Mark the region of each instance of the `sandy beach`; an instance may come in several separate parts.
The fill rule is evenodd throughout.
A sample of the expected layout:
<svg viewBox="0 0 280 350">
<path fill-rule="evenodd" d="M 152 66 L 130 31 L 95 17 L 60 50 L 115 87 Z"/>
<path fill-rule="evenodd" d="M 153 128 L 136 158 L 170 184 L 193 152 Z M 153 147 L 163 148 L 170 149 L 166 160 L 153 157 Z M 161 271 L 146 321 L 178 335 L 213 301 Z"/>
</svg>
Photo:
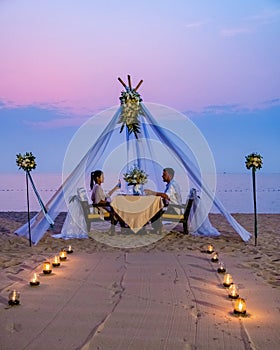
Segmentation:
<svg viewBox="0 0 280 350">
<path fill-rule="evenodd" d="M 53 239 L 51 235 L 59 232 L 66 214 L 62 212 L 56 221 L 55 231 L 48 231 L 38 245 L 30 247 L 27 239 L 15 235 L 14 231 L 27 221 L 27 214 L 20 212 L 1 212 L 0 217 L 0 262 L 1 269 L 0 312 L 1 326 L 0 349 L 15 349 L 20 343 L 22 349 L 35 349 L 37 344 L 34 338 L 28 336 L 22 322 L 30 322 L 24 306 L 30 303 L 29 312 L 39 311 L 36 298 L 28 286 L 29 275 L 39 269 L 43 261 L 55 255 L 63 247 L 72 246 L 75 252 L 65 266 L 64 283 L 71 290 L 75 289 L 75 296 L 80 300 L 71 306 L 79 314 L 84 307 L 86 318 L 94 323 L 87 330 L 87 324 L 79 334 L 63 332 L 72 341 L 50 346 L 54 349 L 194 349 L 276 349 L 280 338 L 275 324 L 280 321 L 280 257 L 279 250 L 280 236 L 279 232 L 280 214 L 258 214 L 258 246 L 254 245 L 254 237 L 246 244 L 220 214 L 210 214 L 211 223 L 222 233 L 219 237 L 201 237 L 182 234 L 182 229 L 180 225 L 157 241 L 145 246 L 133 248 L 118 248 L 96 241 L 93 233 L 88 239 L 76 240 Z M 231 315 L 227 295 L 221 284 L 221 275 L 216 273 L 217 264 L 211 262 L 204 250 L 209 242 L 213 245 L 230 273 L 238 279 L 237 283 L 249 305 L 246 318 L 241 320 Z M 87 315 L 88 309 L 80 302 L 87 291 L 83 290 L 89 277 L 84 275 L 94 267 L 99 288 L 104 282 L 112 298 L 109 304 L 105 292 L 96 294 L 95 301 L 100 316 Z M 170 310 L 171 324 L 167 321 L 160 326 L 161 321 L 145 314 L 149 322 L 138 323 L 142 305 L 139 300 L 145 300 L 146 307 L 149 300 L 150 312 L 160 312 L 160 306 L 151 306 L 153 298 L 160 298 L 163 307 L 172 304 L 174 309 Z M 57 339 L 56 332 L 49 324 L 47 309 L 42 311 L 43 324 L 34 330 L 41 342 L 51 338 Z M 17 311 L 7 305 L 8 291 L 15 288 L 19 289 L 23 300 Z M 187 330 L 181 326 L 185 323 L 182 312 L 186 313 L 187 293 L 193 293 L 188 302 L 192 305 L 189 315 L 198 310 L 196 320 L 188 319 L 188 336 L 182 334 Z M 233 214 L 239 223 L 252 233 L 254 225 L 253 214 Z M 176 273 L 174 295 L 174 301 L 168 299 L 168 280 L 161 280 L 161 275 L 168 279 L 168 274 L 173 268 Z M 217 306 L 215 321 L 208 320 L 204 325 L 199 315 L 209 316 L 209 304 Z M 166 332 L 170 332 L 162 346 L 162 334 L 151 334 L 151 327 L 156 325 L 162 327 Z M 117 311 L 122 313 L 118 315 L 118 327 L 124 328 L 129 332 L 120 340 L 115 323 L 111 324 Z M 232 331 L 227 340 L 224 332 L 216 329 L 220 323 L 232 323 Z M 63 305 L 61 290 L 53 291 L 58 300 L 49 302 L 50 309 Z M 267 307 L 262 318 L 255 304 L 262 305 L 261 297 L 266 299 Z M 215 291 L 211 296 L 202 295 L 206 282 L 211 284 Z M 76 282 L 71 278 L 65 277 L 70 267 L 81 276 Z M 79 270 L 77 262 L 82 262 L 88 269 Z M 42 283 L 41 290 L 44 296 L 49 294 Z M 122 269 L 126 269 L 126 278 L 119 276 Z M 71 320 L 65 320 L 65 327 L 71 328 Z M 183 279 L 190 285 L 178 287 Z M 130 338 L 136 326 L 138 335 Z M 177 310 L 178 301 L 186 306 Z M 40 349 L 48 349 L 53 340 L 47 345 L 43 345 Z M 29 340 L 25 343 L 20 342 L 21 336 Z M 229 310 L 224 314 L 223 303 Z M 136 301 L 131 297 L 139 293 Z M 200 323 L 201 331 L 194 327 Z M 131 324 L 125 317 L 131 317 Z M 130 309 L 134 310 L 132 314 L 128 313 Z M 81 286 L 76 291 L 76 284 Z M 252 320 L 259 321 L 255 325 Z M 71 259 L 76 265 L 71 265 Z M 14 317 L 20 317 L 15 322 Z"/>
</svg>

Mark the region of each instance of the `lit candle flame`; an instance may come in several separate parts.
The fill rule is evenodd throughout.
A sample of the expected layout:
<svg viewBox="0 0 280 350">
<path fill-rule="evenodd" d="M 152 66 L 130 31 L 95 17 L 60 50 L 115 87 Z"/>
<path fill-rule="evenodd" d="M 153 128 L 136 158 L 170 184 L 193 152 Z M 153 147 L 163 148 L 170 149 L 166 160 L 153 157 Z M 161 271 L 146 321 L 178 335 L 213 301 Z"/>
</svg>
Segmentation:
<svg viewBox="0 0 280 350">
<path fill-rule="evenodd" d="M 243 308 L 243 305 L 240 299 L 238 302 L 238 311 L 240 311 L 241 312 Z"/>
<path fill-rule="evenodd" d="M 15 290 L 14 290 L 10 292 L 9 295 L 9 305 L 18 305 L 19 303 L 19 292 L 18 292 Z"/>
<path fill-rule="evenodd" d="M 234 307 L 234 311 L 235 313 L 244 314 L 246 313 L 246 304 L 244 299 L 242 298 L 237 298 Z"/>
<path fill-rule="evenodd" d="M 226 286 L 228 286 L 232 284 L 233 282 L 232 276 L 229 274 L 225 274 L 223 284 Z"/>
<path fill-rule="evenodd" d="M 51 266 L 50 262 L 44 262 L 43 267 L 43 271 L 49 272 L 50 270 L 51 272 Z"/>
<path fill-rule="evenodd" d="M 17 298 L 17 294 L 16 290 L 13 290 L 11 299 L 13 300 L 11 301 L 15 301 Z"/>
<path fill-rule="evenodd" d="M 61 250 L 59 254 L 59 258 L 63 260 L 66 260 L 67 258 L 67 252 L 65 250 Z"/>
<path fill-rule="evenodd" d="M 228 293 L 229 291 L 229 296 L 233 298 L 235 298 L 239 296 L 238 293 L 238 289 L 236 285 L 236 283 L 235 285 L 234 283 L 230 285 L 229 288 Z"/>
<path fill-rule="evenodd" d="M 35 272 L 32 280 L 33 283 L 37 282 L 37 275 Z"/>
</svg>

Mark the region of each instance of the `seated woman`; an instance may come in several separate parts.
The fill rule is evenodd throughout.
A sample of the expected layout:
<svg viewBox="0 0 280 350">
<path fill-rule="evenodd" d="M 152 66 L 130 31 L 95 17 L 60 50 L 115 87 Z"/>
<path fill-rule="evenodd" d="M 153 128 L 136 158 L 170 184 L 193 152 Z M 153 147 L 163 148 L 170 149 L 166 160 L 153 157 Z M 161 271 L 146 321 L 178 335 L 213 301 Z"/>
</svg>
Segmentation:
<svg viewBox="0 0 280 350">
<path fill-rule="evenodd" d="M 91 173 L 90 188 L 92 190 L 91 199 L 93 204 L 100 204 L 103 206 L 99 208 L 95 208 L 98 212 L 98 213 L 102 215 L 103 211 L 105 210 L 112 213 L 113 211 L 112 207 L 110 205 L 111 198 L 110 198 L 113 193 L 120 188 L 120 182 L 107 193 L 105 193 L 103 189 L 102 184 L 104 181 L 104 175 L 103 171 L 99 170 L 96 170 Z M 125 223 L 115 214 L 117 213 L 113 213 L 113 219 L 112 224 L 116 225 L 118 221 L 120 223 L 121 227 L 125 227 Z"/>
</svg>

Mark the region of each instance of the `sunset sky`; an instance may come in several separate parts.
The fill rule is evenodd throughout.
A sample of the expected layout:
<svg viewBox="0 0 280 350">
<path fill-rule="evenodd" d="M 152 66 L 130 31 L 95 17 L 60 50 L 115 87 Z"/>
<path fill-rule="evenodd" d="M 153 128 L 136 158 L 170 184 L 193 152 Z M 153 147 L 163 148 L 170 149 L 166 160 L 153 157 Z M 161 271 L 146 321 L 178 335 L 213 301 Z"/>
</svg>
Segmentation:
<svg viewBox="0 0 280 350">
<path fill-rule="evenodd" d="M 144 101 L 165 105 L 184 113 L 198 126 L 208 142 L 214 156 L 217 172 L 247 172 L 244 163 L 246 155 L 253 152 L 261 153 L 264 161 L 263 173 L 280 172 L 279 150 L 280 142 L 280 2 L 269 0 L 204 1 L 200 0 L 143 0 L 139 1 L 95 0 L 23 0 L 0 0 L 0 119 L 1 173 L 18 173 L 15 161 L 16 154 L 31 151 L 37 156 L 38 172 L 59 173 L 68 144 L 75 133 L 84 122 L 100 111 L 119 104 L 119 98 L 122 87 L 116 78 L 120 77 L 125 81 L 130 73 L 134 87 L 142 78 L 143 83 L 139 91 Z"/>
</svg>

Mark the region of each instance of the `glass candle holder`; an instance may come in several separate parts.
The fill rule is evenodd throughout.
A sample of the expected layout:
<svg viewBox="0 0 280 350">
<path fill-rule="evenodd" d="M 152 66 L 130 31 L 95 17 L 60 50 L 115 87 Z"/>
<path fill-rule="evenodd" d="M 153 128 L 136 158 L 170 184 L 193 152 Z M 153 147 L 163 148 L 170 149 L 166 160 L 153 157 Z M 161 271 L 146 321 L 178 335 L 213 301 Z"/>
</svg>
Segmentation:
<svg viewBox="0 0 280 350">
<path fill-rule="evenodd" d="M 34 273 L 34 274 L 30 281 L 30 286 L 38 286 L 40 285 L 40 281 L 39 281 L 36 273 Z"/>
<path fill-rule="evenodd" d="M 61 250 L 59 254 L 60 261 L 65 261 L 67 258 L 67 252 L 65 250 Z"/>
<path fill-rule="evenodd" d="M 211 261 L 214 262 L 218 262 L 219 260 L 218 253 L 216 252 L 215 251 L 212 255 Z"/>
<path fill-rule="evenodd" d="M 72 254 L 73 252 L 73 250 L 70 244 L 67 249 L 67 254 Z"/>
<path fill-rule="evenodd" d="M 51 274 L 52 270 L 51 267 L 51 263 L 49 261 L 45 261 L 43 264 L 43 273 L 46 274 Z"/>
<path fill-rule="evenodd" d="M 237 299 L 239 296 L 238 292 L 238 288 L 236 284 L 233 283 L 229 286 L 228 291 L 228 297 L 233 299 Z"/>
<path fill-rule="evenodd" d="M 225 273 L 226 271 L 226 270 L 225 266 L 223 262 L 220 262 L 218 267 L 217 270 L 218 273 Z"/>
<path fill-rule="evenodd" d="M 245 315 L 246 313 L 246 303 L 244 299 L 242 298 L 238 298 L 235 300 L 234 307 L 234 313 L 240 315 Z"/>
<path fill-rule="evenodd" d="M 9 299 L 8 304 L 12 306 L 17 305 L 21 304 L 20 303 L 20 293 L 18 291 L 14 290 L 9 293 Z"/>
<path fill-rule="evenodd" d="M 223 281 L 223 285 L 226 287 L 228 287 L 233 283 L 233 279 L 231 275 L 229 274 L 225 274 L 224 277 Z"/>
<path fill-rule="evenodd" d="M 55 267 L 59 267 L 60 265 L 60 261 L 59 256 L 55 256 L 52 262 L 52 266 Z"/>
<path fill-rule="evenodd" d="M 208 254 L 212 254 L 214 252 L 214 248 L 213 245 L 209 244 L 207 247 L 207 252 Z"/>
</svg>

